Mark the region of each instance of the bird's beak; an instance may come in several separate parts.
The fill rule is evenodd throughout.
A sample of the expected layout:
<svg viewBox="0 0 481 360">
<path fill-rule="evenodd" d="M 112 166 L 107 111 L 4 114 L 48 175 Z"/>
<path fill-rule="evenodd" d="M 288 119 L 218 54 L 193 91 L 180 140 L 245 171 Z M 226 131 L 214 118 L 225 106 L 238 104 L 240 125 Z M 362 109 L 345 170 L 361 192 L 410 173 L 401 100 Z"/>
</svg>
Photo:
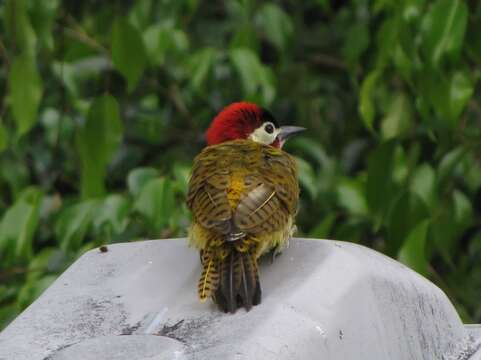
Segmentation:
<svg viewBox="0 0 481 360">
<path fill-rule="evenodd" d="M 283 126 L 279 127 L 280 131 L 277 137 L 281 143 L 284 143 L 287 139 L 293 135 L 306 130 L 307 129 L 303 127 L 293 126 Z"/>
</svg>

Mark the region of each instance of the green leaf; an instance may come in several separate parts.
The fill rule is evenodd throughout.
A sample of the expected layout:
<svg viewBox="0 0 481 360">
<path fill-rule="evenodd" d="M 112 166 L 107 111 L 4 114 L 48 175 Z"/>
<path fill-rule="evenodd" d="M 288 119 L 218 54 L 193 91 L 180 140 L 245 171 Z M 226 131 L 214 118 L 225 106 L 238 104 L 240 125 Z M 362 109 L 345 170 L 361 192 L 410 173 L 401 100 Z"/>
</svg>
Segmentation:
<svg viewBox="0 0 481 360">
<path fill-rule="evenodd" d="M 135 203 L 134 208 L 140 213 L 145 216 L 148 221 L 151 228 L 155 235 L 159 235 L 161 230 L 167 225 L 174 207 L 174 195 L 172 182 L 164 178 L 149 180 L 141 190 L 139 195 Z"/>
<path fill-rule="evenodd" d="M 339 223 L 334 229 L 333 238 L 339 240 L 353 242 L 358 242 L 362 239 L 363 233 L 367 230 L 363 225 L 363 220 L 358 217 L 356 218 L 349 218 Z"/>
<path fill-rule="evenodd" d="M 362 55 L 369 45 L 369 39 L 370 41 L 368 23 L 356 22 L 346 31 L 346 37 L 344 40 L 343 48 L 342 49 L 343 55 L 346 60 L 346 62 L 352 66 L 356 65 Z"/>
<path fill-rule="evenodd" d="M 460 191 L 456 189 L 453 193 L 453 202 L 454 218 L 460 233 L 468 227 L 469 227 L 472 222 L 473 218 L 473 207 L 469 198 L 465 194 Z"/>
<path fill-rule="evenodd" d="M 142 1 L 137 1 L 133 3 L 128 15 L 128 18 L 131 23 L 138 28 L 141 29 L 145 28 L 151 21 L 150 19 L 153 8 L 152 0 L 144 0 Z"/>
<path fill-rule="evenodd" d="M 11 304 L 7 305 L 2 305 L 2 307 L 0 307 L 0 328 L 6 327 L 10 322 L 14 320 L 17 315 L 18 315 L 19 311 L 17 304 Z"/>
<path fill-rule="evenodd" d="M 53 74 L 55 75 L 56 80 L 60 82 L 65 88 L 73 98 L 77 99 L 79 96 L 79 85 L 77 79 L 79 75 L 78 72 L 73 64 L 65 62 L 56 62 L 54 61 L 51 66 Z"/>
<path fill-rule="evenodd" d="M 65 251 L 71 251 L 79 248 L 86 234 L 92 223 L 94 213 L 99 202 L 96 200 L 86 200 L 88 201 L 83 201 L 67 208 L 63 210 L 56 222 L 55 227 L 55 233 L 56 237 L 60 243 L 61 249 Z"/>
<path fill-rule="evenodd" d="M 8 146 L 8 136 L 7 131 L 4 126 L 0 122 L 0 153 L 5 150 Z"/>
<path fill-rule="evenodd" d="M 250 23 L 246 23 L 246 24 L 238 26 L 237 30 L 233 36 L 231 41 L 229 45 L 230 48 L 248 48 L 258 53 L 259 46 L 259 42 L 257 37 L 257 33 Z"/>
<path fill-rule="evenodd" d="M 404 183 L 412 166 L 414 166 L 417 160 L 418 154 L 417 155 L 418 150 L 416 150 L 414 146 L 410 149 L 412 153 L 408 155 L 405 152 L 402 146 L 398 145 L 395 149 L 393 161 L 393 166 L 392 177 L 395 184 L 405 185 Z"/>
<path fill-rule="evenodd" d="M 158 24 L 156 23 L 149 27 L 142 35 L 147 55 L 150 63 L 161 66 L 165 64 L 166 60 L 171 56 L 178 57 L 184 54 L 189 49 L 189 39 L 184 31 L 162 24 Z"/>
<path fill-rule="evenodd" d="M 460 165 L 462 160 L 467 154 L 467 150 L 462 146 L 458 146 L 443 156 L 439 164 L 437 171 L 437 181 L 440 186 L 451 177 L 456 167 Z"/>
<path fill-rule="evenodd" d="M 438 67 L 443 57 L 448 56 L 453 59 L 457 60 L 463 45 L 468 17 L 468 9 L 464 0 L 437 0 L 425 16 L 423 21 L 422 32 L 422 37 L 424 46 L 422 47 L 431 63 Z"/>
<path fill-rule="evenodd" d="M 409 233 L 398 254 L 398 260 L 410 267 L 414 270 L 423 275 L 427 275 L 427 268 L 429 261 L 427 258 L 425 250 L 427 235 L 430 224 L 430 220 L 424 220 L 417 224 Z"/>
<path fill-rule="evenodd" d="M 76 140 L 77 150 L 80 154 L 82 174 L 81 182 L 82 194 L 83 198 L 89 198 L 103 195 L 105 191 L 104 182 L 106 174 L 106 168 L 112 157 L 117 150 L 122 140 L 123 127 L 119 115 L 119 110 L 118 105 L 115 99 L 109 95 L 104 95 L 94 100 L 89 110 L 85 124 L 77 129 Z"/>
<path fill-rule="evenodd" d="M 234 66 L 238 72 L 240 76 L 243 87 L 246 95 L 252 94 L 256 91 L 258 84 L 259 73 L 261 72 L 262 66 L 257 56 L 250 49 L 242 48 L 236 48 L 231 50 L 230 55 L 231 60 Z"/>
<path fill-rule="evenodd" d="M 299 173 L 299 181 L 301 186 L 308 192 L 309 196 L 313 199 L 317 196 L 318 191 L 316 175 L 313 169 L 309 163 L 301 158 L 295 157 Z"/>
<path fill-rule="evenodd" d="M 400 30 L 400 22 L 398 17 L 388 17 L 382 24 L 376 36 L 378 52 L 377 55 L 377 66 L 385 66 L 388 62 L 390 58 L 394 55 L 397 49 L 398 48 L 392 45 L 400 43 L 398 37 Z"/>
<path fill-rule="evenodd" d="M 296 137 L 291 140 L 286 144 L 286 148 L 290 149 L 294 149 L 298 152 L 301 151 L 304 156 L 302 158 L 308 158 L 314 160 L 318 165 L 322 167 L 323 171 L 333 171 L 333 160 L 329 158 L 325 150 L 318 140 L 314 140 L 310 138 L 299 136 L 301 137 Z"/>
<path fill-rule="evenodd" d="M 20 136 L 28 132 L 34 124 L 37 118 L 37 112 L 42 96 L 42 83 L 33 59 L 25 55 L 23 55 L 14 59 L 9 72 L 9 87 L 10 91 L 12 112 L 17 125 L 17 133 Z"/>
<path fill-rule="evenodd" d="M 16 161 L 12 158 L 5 156 L 0 158 L 0 178 L 7 186 L 3 188 L 4 192 L 8 188 L 14 199 L 17 199 L 24 188 L 28 186 L 30 179 L 28 166 L 23 162 Z"/>
<path fill-rule="evenodd" d="M 396 194 L 393 194 L 394 187 L 393 178 L 394 159 L 396 144 L 394 141 L 390 141 L 381 145 L 369 154 L 368 158 L 366 192 L 366 200 L 373 215 L 378 218 L 377 222 L 377 226 L 379 226 L 382 219 L 387 211 L 392 199 Z"/>
<path fill-rule="evenodd" d="M 397 199 L 389 213 L 387 224 L 388 231 L 387 246 L 387 253 L 391 255 L 396 254 L 408 235 L 418 223 L 426 219 L 429 215 L 428 209 L 422 200 L 415 193 L 406 192 Z"/>
<path fill-rule="evenodd" d="M 273 101 L 275 99 L 276 93 L 275 75 L 271 68 L 266 66 L 262 66 L 262 68 L 259 74 L 259 83 L 261 87 L 261 96 L 258 101 L 262 104 L 266 106 L 270 105 Z"/>
<path fill-rule="evenodd" d="M 102 227 L 107 227 L 116 234 L 119 234 L 125 230 L 128 222 L 128 216 L 130 209 L 130 202 L 126 198 L 121 195 L 115 194 L 111 194 L 105 198 L 101 204 L 100 203 L 96 210 L 96 215 L 93 221 L 94 226 L 99 232 Z"/>
<path fill-rule="evenodd" d="M 124 18 L 115 20 L 112 32 L 112 62 L 119 72 L 127 79 L 128 85 L 128 91 L 131 92 L 135 89 L 146 66 L 147 60 L 146 52 L 142 37 L 139 31 Z"/>
<path fill-rule="evenodd" d="M 410 129 L 412 121 L 412 109 L 408 97 L 403 93 L 397 93 L 392 98 L 388 106 L 385 116 L 382 121 L 381 130 L 382 137 L 386 140 L 392 138 L 398 138 L 404 136 Z"/>
<path fill-rule="evenodd" d="M 50 247 L 45 247 L 37 253 L 35 255 L 30 262 L 28 267 L 30 272 L 27 275 L 27 282 L 31 282 L 34 281 L 43 275 L 43 273 L 49 271 L 49 264 L 51 260 L 57 252 L 56 248 Z"/>
<path fill-rule="evenodd" d="M 230 59 L 233 65 L 240 77 L 245 96 L 249 99 L 254 101 L 256 100 L 264 104 L 270 104 L 273 100 L 275 96 L 274 76 L 271 70 L 263 66 L 255 53 L 249 49 L 245 48 L 234 48 L 229 52 Z M 260 87 L 262 97 L 259 97 L 258 91 Z"/>
<path fill-rule="evenodd" d="M 365 196 L 365 190 L 364 185 L 359 181 L 347 179 L 343 179 L 338 185 L 336 191 L 338 202 L 340 206 L 346 209 L 353 215 L 367 215 L 368 211 L 368 208 Z"/>
<path fill-rule="evenodd" d="M 5 284 L 1 284 L 0 287 L 0 301 L 3 305 L 4 304 L 15 295 L 15 289 L 12 287 L 10 287 Z M 0 322 L 1 324 L 1 320 Z"/>
<path fill-rule="evenodd" d="M 28 16 L 27 7 L 27 0 L 6 0 L 5 7 L 3 12 L 5 23 L 4 21 L 6 34 L 12 48 L 16 48 L 27 57 L 32 58 L 34 57 L 36 44 L 36 38 L 34 30 L 33 30 Z"/>
<path fill-rule="evenodd" d="M 455 267 L 453 258 L 456 254 L 457 245 L 464 232 L 473 223 L 473 207 L 468 197 L 463 193 L 458 190 L 454 190 L 450 199 L 439 206 L 436 216 L 433 221 L 432 231 L 433 233 L 433 242 L 446 262 L 450 265 Z"/>
<path fill-rule="evenodd" d="M 436 175 L 434 170 L 429 164 L 425 163 L 416 168 L 413 173 L 410 188 L 412 192 L 417 194 L 431 209 L 434 209 L 436 205 L 437 195 L 437 190 Z"/>
<path fill-rule="evenodd" d="M 5 213 L 0 223 L 0 254 L 6 253 L 7 257 L 1 260 L 6 263 L 13 261 L 29 260 L 32 255 L 33 248 L 32 247 L 33 237 L 38 224 L 40 204 L 43 194 L 38 188 L 31 187 L 24 190 L 17 201 Z M 12 255 L 9 259 L 8 254 Z"/>
<path fill-rule="evenodd" d="M 200 91 L 208 76 L 211 69 L 213 65 L 216 53 L 215 49 L 211 48 L 205 48 L 193 55 L 190 61 L 191 76 L 191 80 L 192 88 L 197 91 Z"/>
<path fill-rule="evenodd" d="M 268 41 L 270 42 L 280 50 L 286 50 L 287 44 L 293 33 L 294 27 L 290 18 L 279 6 L 269 3 L 262 6 L 257 15 L 258 21 Z"/>
<path fill-rule="evenodd" d="M 361 87 L 359 98 L 359 112 L 365 126 L 368 130 L 373 130 L 373 124 L 375 115 L 374 94 L 378 81 L 382 73 L 377 69 L 367 75 L 367 76 L 363 81 Z"/>
<path fill-rule="evenodd" d="M 452 76 L 450 79 L 449 94 L 449 100 L 450 110 L 449 115 L 451 124 L 455 126 L 459 123 L 459 118 L 466 105 L 472 97 L 474 91 L 474 87 L 473 83 L 471 79 L 471 75 L 465 72 L 457 71 Z"/>
<path fill-rule="evenodd" d="M 330 213 L 317 225 L 314 228 L 309 234 L 309 237 L 319 239 L 324 239 L 328 237 L 335 222 L 337 216 L 333 213 Z"/>
<path fill-rule="evenodd" d="M 420 61 L 418 58 L 416 63 L 414 64 L 412 59 L 407 55 L 405 51 L 399 43 L 392 52 L 394 52 L 393 57 L 393 62 L 396 68 L 400 75 L 405 81 L 410 82 L 411 80 L 412 72 L 415 66 L 419 66 Z"/>
<path fill-rule="evenodd" d="M 233 48 L 230 53 L 230 57 L 233 64 L 240 76 L 246 94 L 251 94 L 255 92 L 257 88 L 258 84 L 258 79 L 262 70 L 262 65 L 259 60 L 256 54 L 249 49 L 245 48 Z"/>
<path fill-rule="evenodd" d="M 160 176 L 160 174 L 158 170 L 154 168 L 148 167 L 137 168 L 132 170 L 128 175 L 127 180 L 128 188 L 131 194 L 135 196 L 138 196 L 141 190 L 147 182 Z"/>
<path fill-rule="evenodd" d="M 53 27 L 59 4 L 59 0 L 50 0 L 48 1 L 36 1 L 32 2 L 30 14 L 32 22 L 32 25 L 39 39 L 40 46 L 47 48 L 52 51 L 54 47 L 54 41 L 53 37 L 56 31 L 53 31 Z"/>
<path fill-rule="evenodd" d="M 463 179 L 467 186 L 469 193 L 474 194 L 481 188 L 481 162 L 477 160 L 476 155 L 471 151 L 463 162 Z"/>
<path fill-rule="evenodd" d="M 188 187 L 191 171 L 191 166 L 188 166 L 180 164 L 175 164 L 173 169 L 175 180 L 175 187 L 176 191 L 184 195 L 185 196 L 186 195 L 188 191 Z"/>
<path fill-rule="evenodd" d="M 445 71 L 441 72 L 433 71 L 425 71 L 421 73 L 418 81 L 422 96 L 428 99 L 433 110 L 441 122 L 453 128 L 458 124 L 461 114 L 472 95 L 474 90 L 474 84 L 470 74 L 465 71 L 459 70 L 451 73 Z"/>
</svg>

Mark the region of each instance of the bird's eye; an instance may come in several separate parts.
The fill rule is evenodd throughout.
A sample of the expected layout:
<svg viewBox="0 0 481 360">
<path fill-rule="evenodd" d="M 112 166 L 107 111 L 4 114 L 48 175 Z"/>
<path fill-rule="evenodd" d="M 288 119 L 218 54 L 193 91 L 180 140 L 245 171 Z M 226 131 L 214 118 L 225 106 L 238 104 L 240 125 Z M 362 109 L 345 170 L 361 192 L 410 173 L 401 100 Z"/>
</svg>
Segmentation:
<svg viewBox="0 0 481 360">
<path fill-rule="evenodd" d="M 264 128 L 265 130 L 268 134 L 272 134 L 274 130 L 274 126 L 270 123 L 269 123 L 267 124 L 266 124 Z"/>
</svg>

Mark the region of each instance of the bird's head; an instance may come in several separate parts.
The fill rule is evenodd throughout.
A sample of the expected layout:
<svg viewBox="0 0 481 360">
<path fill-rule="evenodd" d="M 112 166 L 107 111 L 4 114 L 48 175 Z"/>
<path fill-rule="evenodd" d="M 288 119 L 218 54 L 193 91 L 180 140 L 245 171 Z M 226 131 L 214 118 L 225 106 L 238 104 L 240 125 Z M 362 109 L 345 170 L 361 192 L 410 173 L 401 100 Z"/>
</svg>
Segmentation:
<svg viewBox="0 0 481 360">
<path fill-rule="evenodd" d="M 225 108 L 215 117 L 207 131 L 206 136 L 208 145 L 213 145 L 222 143 L 226 141 L 241 139 L 249 139 L 263 144 L 281 148 L 287 139 L 294 134 L 304 130 L 302 127 L 290 126 L 280 126 L 271 113 L 267 110 L 255 104 L 246 102 L 238 102 L 229 105 Z"/>
</svg>

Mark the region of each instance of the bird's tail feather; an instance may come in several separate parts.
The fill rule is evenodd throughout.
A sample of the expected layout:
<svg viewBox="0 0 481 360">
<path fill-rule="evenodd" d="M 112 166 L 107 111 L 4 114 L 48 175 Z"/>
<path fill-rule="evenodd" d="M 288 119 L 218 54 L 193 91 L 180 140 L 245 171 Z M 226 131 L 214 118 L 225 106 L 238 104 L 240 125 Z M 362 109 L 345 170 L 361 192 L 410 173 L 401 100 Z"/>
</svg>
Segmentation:
<svg viewBox="0 0 481 360">
<path fill-rule="evenodd" d="M 261 293 L 257 263 L 254 251 L 239 252 L 235 247 L 231 247 L 230 251 L 224 259 L 220 261 L 219 268 L 219 283 L 214 295 L 214 300 L 223 311 L 233 313 L 235 312 L 237 308 L 242 306 L 248 311 L 255 305 L 259 304 L 261 299 Z"/>
<path fill-rule="evenodd" d="M 198 292 L 200 301 L 203 302 L 207 299 L 213 296 L 219 285 L 219 277 L 218 262 L 213 251 L 209 250 L 203 250 L 201 253 L 201 261 L 203 266 L 203 270 L 200 278 L 198 284 Z"/>
</svg>

